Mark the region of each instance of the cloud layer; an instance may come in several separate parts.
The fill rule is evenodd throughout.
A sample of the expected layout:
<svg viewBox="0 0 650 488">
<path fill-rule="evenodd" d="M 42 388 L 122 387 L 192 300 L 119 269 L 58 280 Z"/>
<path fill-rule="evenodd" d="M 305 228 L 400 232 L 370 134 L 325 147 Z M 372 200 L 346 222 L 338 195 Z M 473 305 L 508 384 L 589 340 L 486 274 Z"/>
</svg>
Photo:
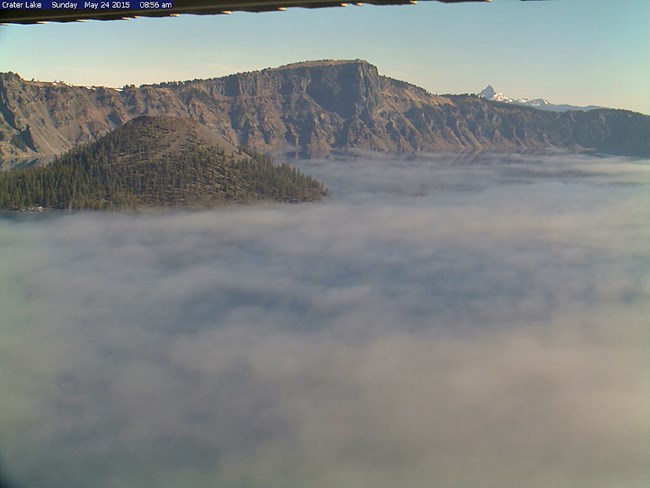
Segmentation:
<svg viewBox="0 0 650 488">
<path fill-rule="evenodd" d="M 4 475 L 18 487 L 56 488 L 160 486 L 276 488 L 457 487 L 506 488 L 563 486 L 635 488 L 647 486 L 647 327 L 650 267 L 647 162 L 564 158 L 455 161 L 434 156 L 411 161 L 367 160 L 301 163 L 304 168 L 326 180 L 334 196 L 324 204 L 233 208 L 211 212 L 133 216 L 84 214 L 0 220 L 0 453 Z"/>
</svg>

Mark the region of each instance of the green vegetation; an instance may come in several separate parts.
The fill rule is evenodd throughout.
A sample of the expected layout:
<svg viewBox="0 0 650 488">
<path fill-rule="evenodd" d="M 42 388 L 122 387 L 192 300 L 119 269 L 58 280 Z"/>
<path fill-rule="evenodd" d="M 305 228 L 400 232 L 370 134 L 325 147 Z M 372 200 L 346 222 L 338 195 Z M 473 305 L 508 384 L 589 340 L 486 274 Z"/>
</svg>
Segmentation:
<svg viewBox="0 0 650 488">
<path fill-rule="evenodd" d="M 257 200 L 272 200 L 290 202 L 319 200 L 326 192 L 322 184 L 288 165 L 274 166 L 267 156 L 230 151 L 211 145 L 197 131 L 197 126 L 189 121 L 159 117 L 152 118 L 146 117 L 129 123 L 94 143 L 73 149 L 47 166 L 13 171 L 0 174 L 0 208 L 21 209 L 41 206 L 45 208 L 115 210 L 143 207 L 192 207 L 211 206 L 232 202 L 247 202 Z"/>
</svg>

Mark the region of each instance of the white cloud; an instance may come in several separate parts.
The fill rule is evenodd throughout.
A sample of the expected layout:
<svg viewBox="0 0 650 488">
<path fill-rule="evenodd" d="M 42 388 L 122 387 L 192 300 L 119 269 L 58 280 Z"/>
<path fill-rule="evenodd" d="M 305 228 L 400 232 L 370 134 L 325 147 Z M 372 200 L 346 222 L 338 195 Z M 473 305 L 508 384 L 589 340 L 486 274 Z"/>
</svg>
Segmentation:
<svg viewBox="0 0 650 488">
<path fill-rule="evenodd" d="M 647 167 L 630 162 L 570 160 L 559 174 L 556 162 L 512 161 L 507 165 L 448 166 L 434 159 L 405 162 L 375 161 L 304 163 L 327 180 L 334 197 L 323 204 L 234 208 L 209 212 L 136 216 L 91 214 L 0 221 L 0 453 L 4 471 L 21 487 L 114 487 L 147 486 L 329 488 L 465 486 L 486 488 L 572 486 L 591 488 L 647 486 L 647 308 L 649 285 Z"/>
</svg>

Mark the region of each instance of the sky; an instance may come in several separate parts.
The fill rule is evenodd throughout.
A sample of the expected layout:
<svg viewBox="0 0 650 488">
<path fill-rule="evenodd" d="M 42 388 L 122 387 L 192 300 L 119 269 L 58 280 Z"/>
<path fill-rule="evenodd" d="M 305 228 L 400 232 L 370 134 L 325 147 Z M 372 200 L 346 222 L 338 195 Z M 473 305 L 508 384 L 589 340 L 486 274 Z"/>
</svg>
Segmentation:
<svg viewBox="0 0 650 488">
<path fill-rule="evenodd" d="M 166 19 L 140 19 L 125 21 L 0 27 L 0 71 L 15 71 L 27 79 L 58 80 L 73 84 L 115 86 L 214 77 L 313 59 L 364 59 L 378 66 L 380 73 L 419 85 L 434 93 L 477 93 L 490 83 L 496 90 L 515 98 L 544 98 L 554 103 L 591 104 L 650 113 L 649 5 L 646 0 L 553 0 L 541 2 L 520 2 L 513 0 L 495 0 L 490 3 L 447 5 L 432 1 L 398 7 L 353 6 L 313 10 L 298 9 L 262 14 L 235 13 L 227 16 L 184 16 Z"/>
<path fill-rule="evenodd" d="M 208 211 L 130 215 L 89 213 L 0 217 L 0 474 L 16 488 L 306 488 L 549 488 L 648 488 L 648 307 L 650 295 L 649 163 L 620 158 L 497 156 L 463 162 L 444 154 L 412 160 L 317 160 L 303 163 L 303 168 L 327 182 L 332 197 L 314 204 L 229 207 Z"/>
</svg>

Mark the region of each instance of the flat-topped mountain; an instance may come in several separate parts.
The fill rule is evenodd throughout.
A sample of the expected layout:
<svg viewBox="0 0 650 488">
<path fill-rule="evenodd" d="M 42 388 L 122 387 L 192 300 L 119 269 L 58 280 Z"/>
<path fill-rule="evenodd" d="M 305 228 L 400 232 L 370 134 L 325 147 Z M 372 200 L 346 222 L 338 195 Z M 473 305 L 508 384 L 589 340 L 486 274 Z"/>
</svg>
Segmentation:
<svg viewBox="0 0 650 488">
<path fill-rule="evenodd" d="M 603 109 L 581 112 L 551 113 L 528 107 L 497 103 L 470 95 L 433 95 L 414 85 L 380 75 L 376 67 L 362 60 L 342 61 L 325 60 L 297 63 L 277 68 L 232 75 L 220 78 L 124 87 L 120 89 L 76 87 L 65 84 L 28 81 L 13 73 L 0 74 L 0 158 L 6 162 L 24 158 L 39 158 L 61 153 L 81 143 L 91 142 L 137 116 L 165 115 L 192 119 L 237 146 L 243 145 L 259 152 L 287 153 L 303 157 L 324 156 L 331 152 L 361 149 L 396 153 L 418 151 L 521 151 L 554 149 L 589 150 L 605 153 L 649 157 L 650 117 L 630 111 Z"/>
<path fill-rule="evenodd" d="M 71 208 L 114 209 L 152 207 L 204 207 L 218 205 L 228 202 L 247 202 L 259 200 L 270 200 L 295 202 L 319 200 L 326 192 L 322 184 L 286 165 L 275 167 L 268 157 L 243 152 L 219 136 L 189 119 L 179 119 L 162 116 L 143 116 L 132 120 L 93 143 L 79 146 L 45 166 L 0 173 L 0 208 L 17 209 L 42 208 Z"/>
</svg>

